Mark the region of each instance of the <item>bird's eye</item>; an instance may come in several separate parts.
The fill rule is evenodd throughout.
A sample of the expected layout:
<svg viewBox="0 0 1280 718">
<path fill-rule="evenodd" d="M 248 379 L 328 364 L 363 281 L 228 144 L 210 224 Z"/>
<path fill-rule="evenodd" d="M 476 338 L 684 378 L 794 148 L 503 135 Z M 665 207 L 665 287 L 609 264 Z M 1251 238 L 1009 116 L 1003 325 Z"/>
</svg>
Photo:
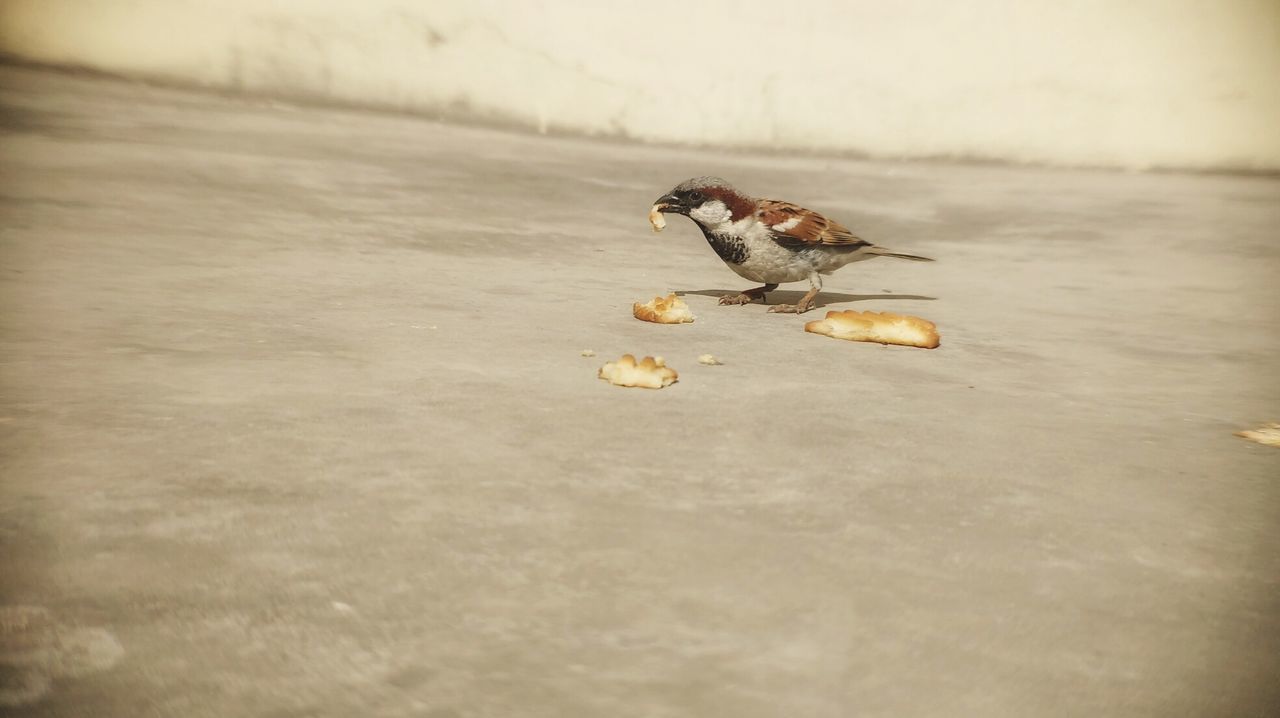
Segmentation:
<svg viewBox="0 0 1280 718">
<path fill-rule="evenodd" d="M 701 202 L 705 196 L 701 192 L 697 191 L 691 191 L 688 196 L 690 201 L 695 202 Z"/>
</svg>

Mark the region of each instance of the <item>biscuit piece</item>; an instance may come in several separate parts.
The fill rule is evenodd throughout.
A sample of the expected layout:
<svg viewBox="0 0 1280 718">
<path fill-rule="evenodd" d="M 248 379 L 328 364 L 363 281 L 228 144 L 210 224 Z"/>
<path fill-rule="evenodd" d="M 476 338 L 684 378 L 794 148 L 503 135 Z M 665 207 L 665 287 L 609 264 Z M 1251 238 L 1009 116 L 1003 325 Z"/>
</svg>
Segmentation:
<svg viewBox="0 0 1280 718">
<path fill-rule="evenodd" d="M 723 363 L 713 355 L 709 354 L 703 354 L 698 357 L 697 360 L 699 364 L 712 366 L 717 365 L 722 365 Z"/>
<path fill-rule="evenodd" d="M 655 233 L 660 232 L 664 229 L 666 225 L 665 218 L 661 212 L 666 206 L 665 204 L 655 204 L 651 209 L 648 216 L 649 221 Z"/>
<path fill-rule="evenodd" d="M 673 369 L 666 366 L 663 358 L 646 356 L 638 363 L 633 355 L 625 354 L 615 362 L 608 362 L 598 371 L 598 378 L 604 379 L 617 386 L 660 389 L 670 385 L 678 380 L 678 373 Z"/>
<path fill-rule="evenodd" d="M 1252 430 L 1247 430 L 1236 432 L 1236 435 L 1256 442 L 1265 445 L 1280 448 L 1280 423 L 1269 423 Z"/>
<path fill-rule="evenodd" d="M 825 319 L 805 323 L 805 331 L 840 339 L 909 346 L 932 349 L 939 346 L 940 338 L 933 323 L 917 317 L 884 312 L 861 312 L 849 310 L 841 312 L 829 310 Z"/>
<path fill-rule="evenodd" d="M 633 303 L 633 316 L 643 321 L 666 324 L 690 323 L 694 321 L 694 317 L 685 302 L 673 293 L 664 298 L 658 297 L 644 304 Z"/>
</svg>

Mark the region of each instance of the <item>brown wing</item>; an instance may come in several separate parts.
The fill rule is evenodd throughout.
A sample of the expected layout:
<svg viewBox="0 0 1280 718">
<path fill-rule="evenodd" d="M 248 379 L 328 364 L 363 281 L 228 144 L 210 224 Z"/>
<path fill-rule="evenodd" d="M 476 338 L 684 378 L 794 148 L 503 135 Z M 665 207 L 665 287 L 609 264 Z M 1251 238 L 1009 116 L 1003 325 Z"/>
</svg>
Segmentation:
<svg viewBox="0 0 1280 718">
<path fill-rule="evenodd" d="M 771 230 L 774 240 L 783 246 L 793 249 L 821 245 L 852 249 L 871 244 L 859 238 L 843 226 L 815 212 L 784 201 L 760 199 L 757 217 Z"/>
</svg>

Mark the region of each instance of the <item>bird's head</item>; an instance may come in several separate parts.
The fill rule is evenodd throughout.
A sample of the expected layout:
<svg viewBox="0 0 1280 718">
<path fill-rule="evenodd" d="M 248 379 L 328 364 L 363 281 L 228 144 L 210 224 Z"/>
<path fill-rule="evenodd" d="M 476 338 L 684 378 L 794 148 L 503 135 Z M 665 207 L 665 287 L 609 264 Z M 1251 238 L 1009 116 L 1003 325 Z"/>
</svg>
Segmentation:
<svg viewBox="0 0 1280 718">
<path fill-rule="evenodd" d="M 716 228 L 728 222 L 734 222 L 752 214 L 755 209 L 755 201 L 739 192 L 723 179 L 716 177 L 705 176 L 686 180 L 654 202 L 661 212 L 686 215 L 702 226 L 708 228 Z"/>
</svg>

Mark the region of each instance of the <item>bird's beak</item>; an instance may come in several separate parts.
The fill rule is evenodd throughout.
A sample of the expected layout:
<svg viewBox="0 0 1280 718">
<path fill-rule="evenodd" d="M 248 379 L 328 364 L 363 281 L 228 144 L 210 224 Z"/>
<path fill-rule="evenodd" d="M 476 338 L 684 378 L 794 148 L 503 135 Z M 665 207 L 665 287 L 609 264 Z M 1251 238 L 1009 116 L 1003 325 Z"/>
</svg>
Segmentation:
<svg viewBox="0 0 1280 718">
<path fill-rule="evenodd" d="M 667 194 L 655 201 L 654 205 L 658 207 L 660 212 L 667 213 L 673 213 L 687 215 L 690 209 L 682 204 L 681 200 L 673 194 Z"/>
</svg>

